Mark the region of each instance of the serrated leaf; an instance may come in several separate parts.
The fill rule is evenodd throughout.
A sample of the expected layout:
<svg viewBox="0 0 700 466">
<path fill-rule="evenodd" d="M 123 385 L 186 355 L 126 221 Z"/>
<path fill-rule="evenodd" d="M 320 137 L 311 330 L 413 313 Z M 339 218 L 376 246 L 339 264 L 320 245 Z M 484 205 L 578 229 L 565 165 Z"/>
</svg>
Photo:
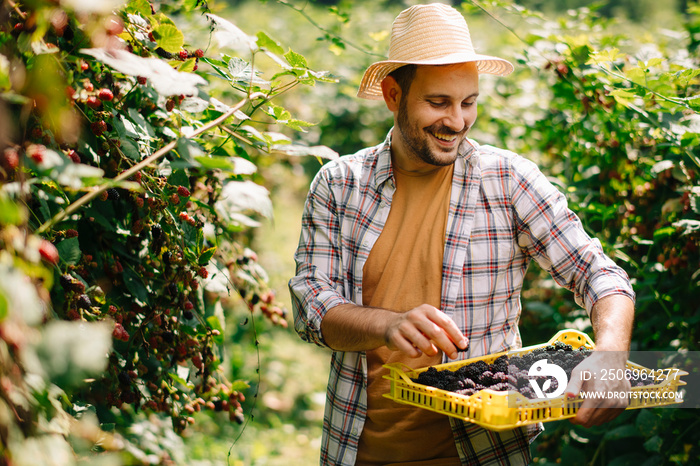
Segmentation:
<svg viewBox="0 0 700 466">
<path fill-rule="evenodd" d="M 204 250 L 200 255 L 198 261 L 199 266 L 203 266 L 207 265 L 213 256 L 216 251 L 216 247 L 212 247 Z"/>
<path fill-rule="evenodd" d="M 197 61 L 195 57 L 192 57 L 183 62 L 178 68 L 179 73 L 180 72 L 193 72 L 195 69 L 196 61 Z"/>
<path fill-rule="evenodd" d="M 72 237 L 59 242 L 56 246 L 61 260 L 65 262 L 69 265 L 75 265 L 79 261 L 82 256 L 82 252 L 79 246 L 79 241 L 77 237 Z"/>
<path fill-rule="evenodd" d="M 176 26 L 168 24 L 160 24 L 153 29 L 153 34 L 159 47 L 170 53 L 177 53 L 181 51 L 184 44 L 184 35 Z"/>
<path fill-rule="evenodd" d="M 238 51 L 245 52 L 249 52 L 256 49 L 256 38 L 250 36 L 246 34 L 239 28 L 230 22 L 216 15 L 208 13 L 207 16 L 216 26 L 214 37 L 218 40 L 220 48 L 231 48 Z"/>
<path fill-rule="evenodd" d="M 296 68 L 301 68 L 305 69 L 309 67 L 308 66 L 307 62 L 304 56 L 291 50 L 284 55 L 284 57 L 290 65 Z"/>
<path fill-rule="evenodd" d="M 131 0 L 128 4 L 127 9 L 141 14 L 146 17 L 151 16 L 152 12 L 149 2 L 146 0 Z"/>
<path fill-rule="evenodd" d="M 284 50 L 279 43 L 275 41 L 271 38 L 264 32 L 261 31 L 257 33 L 257 44 L 259 48 L 264 49 L 276 54 L 280 55 L 284 55 Z"/>
<path fill-rule="evenodd" d="M 146 58 L 140 57 L 125 50 L 95 48 L 91 49 L 80 49 L 81 53 L 90 55 L 114 69 L 126 75 L 146 77 L 157 93 L 163 96 L 180 95 L 194 95 L 199 92 L 196 86 L 208 83 L 200 76 L 193 73 L 182 73 L 175 70 L 164 61 L 157 58 Z"/>
</svg>

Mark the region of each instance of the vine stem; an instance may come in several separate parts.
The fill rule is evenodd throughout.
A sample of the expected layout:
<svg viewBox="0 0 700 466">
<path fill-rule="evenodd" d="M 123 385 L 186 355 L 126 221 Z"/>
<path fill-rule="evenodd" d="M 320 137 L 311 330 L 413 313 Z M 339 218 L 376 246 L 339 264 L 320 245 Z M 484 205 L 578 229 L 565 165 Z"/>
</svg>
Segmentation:
<svg viewBox="0 0 700 466">
<path fill-rule="evenodd" d="M 95 198 L 101 193 L 108 189 L 117 182 L 124 180 L 151 164 L 169 152 L 176 146 L 179 139 L 172 141 L 160 149 L 150 156 L 120 174 L 109 182 L 99 186 L 87 193 L 58 213 L 39 227 L 36 231 L 37 235 L 43 233 L 86 204 Z M 232 107 L 226 112 L 216 119 L 211 121 L 184 138 L 191 139 L 221 124 L 252 99 L 266 96 L 261 93 L 255 93 L 245 98 Z"/>
</svg>

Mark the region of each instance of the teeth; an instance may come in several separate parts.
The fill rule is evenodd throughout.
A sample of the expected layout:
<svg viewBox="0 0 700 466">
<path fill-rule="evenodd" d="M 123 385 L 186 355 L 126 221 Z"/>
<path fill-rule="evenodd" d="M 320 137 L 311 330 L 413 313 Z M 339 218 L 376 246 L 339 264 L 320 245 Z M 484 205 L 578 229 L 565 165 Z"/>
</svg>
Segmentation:
<svg viewBox="0 0 700 466">
<path fill-rule="evenodd" d="M 443 134 L 439 133 L 433 133 L 433 135 L 437 138 L 441 140 L 447 141 L 451 141 L 455 139 L 456 137 L 452 135 Z"/>
</svg>

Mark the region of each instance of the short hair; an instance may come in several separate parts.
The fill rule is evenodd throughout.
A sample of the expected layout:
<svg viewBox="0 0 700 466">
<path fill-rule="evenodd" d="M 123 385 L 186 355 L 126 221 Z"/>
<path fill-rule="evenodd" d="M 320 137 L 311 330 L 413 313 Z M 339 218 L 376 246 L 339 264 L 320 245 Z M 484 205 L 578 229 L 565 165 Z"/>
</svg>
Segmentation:
<svg viewBox="0 0 700 466">
<path fill-rule="evenodd" d="M 417 69 L 417 65 L 413 64 L 408 64 L 400 67 L 388 74 L 388 75 L 395 79 L 404 95 L 408 94 Z"/>
</svg>

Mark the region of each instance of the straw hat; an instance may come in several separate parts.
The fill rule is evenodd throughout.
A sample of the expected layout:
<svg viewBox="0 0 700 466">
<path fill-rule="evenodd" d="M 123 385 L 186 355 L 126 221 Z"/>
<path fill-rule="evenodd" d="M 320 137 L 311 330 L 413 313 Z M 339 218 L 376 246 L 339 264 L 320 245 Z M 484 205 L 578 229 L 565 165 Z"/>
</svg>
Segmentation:
<svg viewBox="0 0 700 466">
<path fill-rule="evenodd" d="M 452 64 L 476 61 L 478 72 L 504 76 L 513 71 L 513 65 L 506 60 L 496 57 L 478 54 L 474 51 L 467 24 L 463 16 L 451 6 L 436 3 L 425 5 L 415 5 L 401 12 L 394 21 L 391 34 L 388 60 L 377 62 L 371 65 L 365 72 L 359 87 L 358 97 L 368 99 L 379 100 L 383 98 L 381 87 L 381 82 L 389 73 L 406 64 L 431 65 Z"/>
</svg>

